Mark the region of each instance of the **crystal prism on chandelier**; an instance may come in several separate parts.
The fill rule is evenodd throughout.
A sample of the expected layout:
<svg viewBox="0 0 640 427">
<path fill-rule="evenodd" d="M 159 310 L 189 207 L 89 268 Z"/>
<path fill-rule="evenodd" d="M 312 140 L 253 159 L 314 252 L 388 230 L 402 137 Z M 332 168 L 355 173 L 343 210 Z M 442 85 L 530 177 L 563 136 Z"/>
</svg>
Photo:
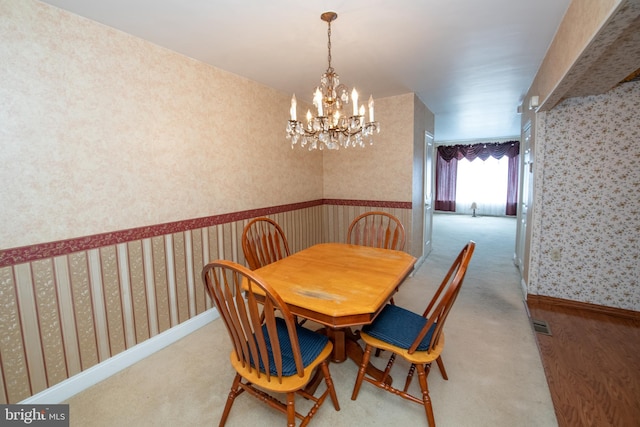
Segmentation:
<svg viewBox="0 0 640 427">
<path fill-rule="evenodd" d="M 337 18 L 335 11 L 321 14 L 321 19 L 328 23 L 328 68 L 321 78 L 321 85 L 317 87 L 314 94 L 313 103 L 318 113 L 314 117 L 309 109 L 306 115 L 306 124 L 297 120 L 297 101 L 294 93 L 291 101 L 290 118 L 286 128 L 287 138 L 291 140 L 292 148 L 298 144 L 311 150 L 335 149 L 359 146 L 364 147 L 366 143 L 373 144 L 373 133 L 380 133 L 380 124 L 374 120 L 374 102 L 371 96 L 368 101 L 369 122 L 365 121 L 365 105 L 358 105 L 358 94 L 355 88 L 349 93 L 348 88 L 339 82 L 339 77 L 335 72 L 331 64 L 331 22 Z M 348 112 L 350 103 L 353 111 Z"/>
</svg>

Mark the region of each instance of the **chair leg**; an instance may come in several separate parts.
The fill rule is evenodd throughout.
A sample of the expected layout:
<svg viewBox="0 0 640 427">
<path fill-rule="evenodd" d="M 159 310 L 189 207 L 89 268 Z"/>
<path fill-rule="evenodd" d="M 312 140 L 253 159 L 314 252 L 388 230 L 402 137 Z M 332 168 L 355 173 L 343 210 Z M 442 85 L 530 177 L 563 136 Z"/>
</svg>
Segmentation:
<svg viewBox="0 0 640 427">
<path fill-rule="evenodd" d="M 363 356 L 354 387 L 351 398 L 351 400 L 356 400 L 363 380 L 365 375 L 367 366 L 370 360 L 372 347 L 367 344 Z"/>
<path fill-rule="evenodd" d="M 435 422 L 432 405 L 429 394 L 427 382 L 427 376 L 430 369 L 430 364 L 427 365 L 426 370 L 424 365 L 418 364 L 416 368 L 418 372 L 418 377 L 422 393 L 422 398 L 427 418 L 428 423 L 430 427 L 435 427 Z"/>
<path fill-rule="evenodd" d="M 237 396 L 241 393 L 240 386 L 240 382 L 242 378 L 239 374 L 236 374 L 230 391 L 228 395 L 227 401 L 218 427 L 223 427 L 225 424 L 236 396 Z"/>
<path fill-rule="evenodd" d="M 409 370 L 406 380 L 404 390 L 404 392 L 407 392 L 413 377 L 415 369 L 415 364 L 412 364 Z M 440 356 L 436 360 L 437 363 L 440 371 L 442 375 L 443 379 L 448 380 L 448 377 L 442 360 Z"/>
<path fill-rule="evenodd" d="M 295 392 L 288 392 L 286 398 L 287 404 L 286 402 L 287 408 L 287 427 L 295 427 L 296 412 L 295 411 Z"/>
<path fill-rule="evenodd" d="M 441 357 L 439 356 L 436 360 L 438 366 L 442 376 L 445 380 L 448 380 L 448 378 L 444 364 Z"/>
<path fill-rule="evenodd" d="M 392 383 L 389 380 L 389 375 L 394 364 L 396 359 L 396 354 L 392 353 L 388 361 L 382 376 L 379 381 L 381 383 L 385 383 L 389 385 Z"/>
<path fill-rule="evenodd" d="M 340 410 L 340 407 L 335 389 L 330 373 L 327 362 L 326 361 L 321 364 L 321 368 L 324 375 L 326 386 L 328 389 L 335 409 L 338 411 Z"/>
<path fill-rule="evenodd" d="M 405 393 L 407 392 L 412 381 L 416 366 L 415 364 L 412 364 L 408 372 L 407 379 L 406 377 L 405 385 L 403 390 Z"/>
</svg>

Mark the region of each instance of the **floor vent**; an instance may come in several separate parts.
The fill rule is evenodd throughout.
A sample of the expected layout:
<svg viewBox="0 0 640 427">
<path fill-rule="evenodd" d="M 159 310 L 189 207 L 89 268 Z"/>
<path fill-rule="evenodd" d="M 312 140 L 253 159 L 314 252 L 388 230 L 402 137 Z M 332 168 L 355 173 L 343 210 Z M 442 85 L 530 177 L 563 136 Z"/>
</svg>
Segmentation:
<svg viewBox="0 0 640 427">
<path fill-rule="evenodd" d="M 532 321 L 533 327 L 535 332 L 540 333 L 546 335 L 552 335 L 549 326 L 546 321 L 536 319 L 532 319 Z"/>
</svg>

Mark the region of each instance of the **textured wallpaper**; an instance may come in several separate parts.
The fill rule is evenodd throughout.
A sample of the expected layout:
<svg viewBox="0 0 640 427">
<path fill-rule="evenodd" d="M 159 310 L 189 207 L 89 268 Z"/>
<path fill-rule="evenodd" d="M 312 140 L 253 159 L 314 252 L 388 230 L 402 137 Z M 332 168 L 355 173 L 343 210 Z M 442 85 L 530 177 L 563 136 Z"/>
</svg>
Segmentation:
<svg viewBox="0 0 640 427">
<path fill-rule="evenodd" d="M 380 123 L 381 132 L 374 136 L 374 143 L 363 148 L 357 147 L 324 153 L 324 197 L 331 199 L 380 200 L 391 201 L 404 201 L 408 202 L 412 200 L 412 168 L 414 153 L 414 93 L 375 100 L 376 118 Z"/>
<path fill-rule="evenodd" d="M 532 84 L 529 92 L 525 100 L 527 106 L 529 96 L 536 95 L 540 97 L 540 102 L 549 102 L 549 109 L 559 100 L 557 96 L 565 93 L 556 87 L 559 83 L 572 84 L 568 82 L 575 82 L 575 78 L 566 79 L 566 75 L 574 67 L 577 59 L 589 66 L 598 56 L 580 58 L 593 38 L 594 32 L 598 31 L 610 15 L 624 0 L 600 0 L 596 1 L 572 1 L 567 10 Z M 553 97 L 553 100 L 547 101 L 547 97 Z M 525 115 L 527 111 L 525 106 Z"/>
<path fill-rule="evenodd" d="M 603 95 L 568 99 L 552 110 L 542 115 L 538 124 L 538 137 L 536 143 L 536 174 L 534 240 L 532 247 L 530 293 L 632 310 L 640 310 L 640 81 L 623 84 Z"/>
<path fill-rule="evenodd" d="M 0 219 L 0 248 L 9 248 L 155 224 L 322 198 L 322 154 L 292 150 L 284 135 L 291 96 L 193 60 L 121 32 L 39 2 L 25 1 L 0 1 L 0 162 Z"/>
</svg>

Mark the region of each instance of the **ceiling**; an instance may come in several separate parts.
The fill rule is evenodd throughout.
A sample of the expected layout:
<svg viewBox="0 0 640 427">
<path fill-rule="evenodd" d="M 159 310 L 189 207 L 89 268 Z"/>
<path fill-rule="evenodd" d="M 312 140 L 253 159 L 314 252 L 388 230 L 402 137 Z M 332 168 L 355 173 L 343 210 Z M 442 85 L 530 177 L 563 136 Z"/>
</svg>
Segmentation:
<svg viewBox="0 0 640 427">
<path fill-rule="evenodd" d="M 327 67 L 327 24 L 320 19 L 321 12 L 332 11 L 338 12 L 338 19 L 332 23 L 332 64 L 346 86 L 358 88 L 361 99 L 378 98 L 414 92 L 435 115 L 435 140 L 440 142 L 507 138 L 520 135 L 520 116 L 516 111 L 531 84 L 571 0 L 545 0 L 525 1 L 503 0 L 269 0 L 120 0 L 98 1 L 74 0 L 45 0 L 44 2 L 107 25 L 217 67 L 248 78 L 310 102 L 321 75 Z"/>
</svg>

